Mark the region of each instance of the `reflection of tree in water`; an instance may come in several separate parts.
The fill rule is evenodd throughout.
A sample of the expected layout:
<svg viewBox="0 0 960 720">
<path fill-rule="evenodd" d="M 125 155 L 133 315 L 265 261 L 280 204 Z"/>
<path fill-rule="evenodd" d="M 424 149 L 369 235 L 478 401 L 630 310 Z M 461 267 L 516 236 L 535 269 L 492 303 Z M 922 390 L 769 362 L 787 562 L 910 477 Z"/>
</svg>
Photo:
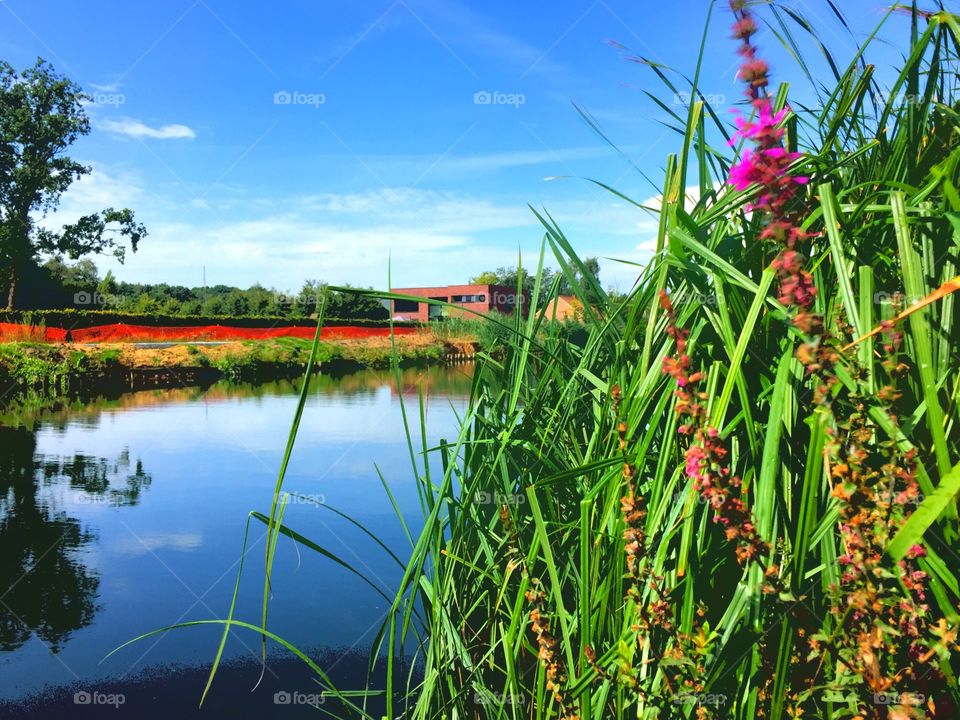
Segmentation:
<svg viewBox="0 0 960 720">
<path fill-rule="evenodd" d="M 33 632 L 55 652 L 62 647 L 72 632 L 89 624 L 95 615 L 99 577 L 82 563 L 81 550 L 95 540 L 95 535 L 40 493 L 44 486 L 64 486 L 84 492 L 87 501 L 117 505 L 133 505 L 151 480 L 138 461 L 132 473 L 126 450 L 114 463 L 77 455 L 70 459 L 36 458 L 36 435 L 29 429 L 0 427 L 0 651 L 11 651 L 24 644 Z M 119 488 L 113 485 L 120 478 Z"/>
<path fill-rule="evenodd" d="M 118 506 L 136 505 L 143 490 L 151 484 L 152 478 L 149 474 L 144 472 L 141 461 L 137 460 L 132 474 L 128 449 L 124 449 L 115 462 L 111 463 L 102 458 L 93 458 L 78 454 L 71 458 L 52 458 L 46 457 L 39 460 L 38 469 L 46 484 L 67 481 L 72 489 L 82 491 L 93 497 L 88 499 L 100 504 L 105 503 Z"/>
</svg>

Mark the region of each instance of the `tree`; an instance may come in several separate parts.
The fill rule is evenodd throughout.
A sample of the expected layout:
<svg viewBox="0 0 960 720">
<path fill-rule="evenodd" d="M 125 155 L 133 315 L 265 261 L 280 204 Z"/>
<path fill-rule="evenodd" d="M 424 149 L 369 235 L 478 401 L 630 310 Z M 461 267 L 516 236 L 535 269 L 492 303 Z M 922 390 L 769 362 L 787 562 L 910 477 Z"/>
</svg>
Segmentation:
<svg viewBox="0 0 960 720">
<path fill-rule="evenodd" d="M 597 257 L 590 257 L 582 259 L 582 262 L 586 270 L 595 280 L 599 281 L 600 267 L 599 261 Z"/>
<path fill-rule="evenodd" d="M 113 274 L 109 269 L 107 273 L 97 286 L 97 294 L 105 298 L 113 296 L 117 294 L 117 283 Z"/>
<path fill-rule="evenodd" d="M 479 285 L 490 285 L 499 284 L 499 277 L 496 271 L 485 271 L 470 280 L 469 283 Z"/>
<path fill-rule="evenodd" d="M 495 270 L 482 272 L 470 280 L 470 284 L 487 285 L 502 285 L 510 287 L 516 287 L 519 279 L 521 287 L 528 293 L 532 295 L 536 277 L 525 268 L 519 268 L 515 267 L 500 267 Z M 547 301 L 546 290 L 551 287 L 553 282 L 558 278 L 558 295 L 573 295 L 573 290 L 566 276 L 549 268 L 544 268 L 541 274 L 541 294 L 539 303 L 541 306 Z M 598 257 L 589 257 L 582 260 L 586 273 L 599 282 L 600 267 Z M 574 277 L 582 284 L 585 276 L 578 268 L 572 267 Z M 584 287 L 590 297 L 589 287 Z"/>
<path fill-rule="evenodd" d="M 62 194 L 75 181 L 92 170 L 66 155 L 68 148 L 80 137 L 89 133 L 90 124 L 82 102 L 88 99 L 77 84 L 58 74 L 49 63 L 39 58 L 34 66 L 19 73 L 8 63 L 0 61 L 0 266 L 6 272 L 8 285 L 7 309 L 13 309 L 20 270 L 42 254 L 63 253 L 75 260 L 87 254 L 111 253 L 122 262 L 127 252 L 123 240 L 128 239 L 133 252 L 146 233 L 144 226 L 136 222 L 132 210 L 110 208 L 82 217 L 58 231 L 36 225 L 36 221 L 57 208 Z"/>
</svg>

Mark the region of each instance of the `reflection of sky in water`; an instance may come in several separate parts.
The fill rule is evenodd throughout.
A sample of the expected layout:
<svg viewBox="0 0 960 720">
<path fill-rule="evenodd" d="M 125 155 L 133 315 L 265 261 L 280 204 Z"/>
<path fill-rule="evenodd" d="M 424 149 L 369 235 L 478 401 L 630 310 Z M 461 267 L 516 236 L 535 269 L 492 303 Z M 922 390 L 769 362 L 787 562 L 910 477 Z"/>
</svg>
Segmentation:
<svg viewBox="0 0 960 720">
<path fill-rule="evenodd" d="M 194 400 L 163 401 L 163 393 L 151 393 L 159 402 L 39 420 L 33 464 L 11 491 L 15 497 L 27 495 L 30 474 L 37 478 L 34 516 L 30 538 L 46 532 L 55 540 L 63 534 L 55 519 L 74 522 L 74 532 L 52 554 L 79 568 L 90 582 L 85 591 L 94 616 L 74 622 L 56 655 L 34 633 L 16 649 L 0 653 L 0 697 L 8 699 L 43 686 L 127 675 L 158 664 L 208 665 L 217 646 L 218 628 L 190 628 L 147 639 L 100 663 L 108 651 L 137 634 L 178 622 L 224 616 L 229 605 L 249 510 L 267 512 L 297 398 L 291 387 L 278 385 L 257 396 L 213 391 Z M 405 513 L 417 517 L 419 509 L 397 396 L 387 375 L 371 373 L 332 381 L 325 377 L 307 403 L 284 489 L 320 498 L 371 528 L 404 559 L 409 547 L 374 469 L 379 467 Z M 366 646 L 372 640 L 388 603 L 376 591 L 334 563 L 281 537 L 274 568 L 271 629 L 303 648 Z M 284 522 L 364 573 L 389 596 L 402 570 L 363 533 L 329 511 L 301 501 L 288 507 Z M 430 444 L 456 435 L 456 413 L 462 413 L 470 380 L 453 370 L 419 371 L 433 388 L 427 411 Z M 257 622 L 262 591 L 264 525 L 252 521 L 237 617 Z M 259 637 L 240 629 L 228 644 L 227 657 L 252 656 L 259 653 Z M 25 615 L 34 587 L 4 596 L 12 612 L 0 605 L 5 624 Z M 81 483 L 64 469 L 77 461 L 86 468 L 102 465 L 100 474 L 88 469 Z M 405 395 L 409 417 L 417 421 L 416 396 Z M 0 594 L 15 580 L 14 569 L 5 567 Z M 0 499 L 0 521 L 10 511 Z M 12 532 L 1 543 L 15 542 Z"/>
</svg>

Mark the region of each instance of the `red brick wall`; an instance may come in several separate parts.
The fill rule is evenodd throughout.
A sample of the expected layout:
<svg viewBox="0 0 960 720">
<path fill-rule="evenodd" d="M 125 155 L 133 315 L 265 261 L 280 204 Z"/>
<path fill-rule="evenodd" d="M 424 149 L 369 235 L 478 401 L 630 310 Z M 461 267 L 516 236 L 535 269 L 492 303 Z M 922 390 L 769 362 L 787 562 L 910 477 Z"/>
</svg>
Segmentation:
<svg viewBox="0 0 960 720">
<path fill-rule="evenodd" d="M 394 288 L 390 292 L 425 298 L 442 298 L 449 302 L 452 297 L 463 295 L 485 295 L 485 302 L 465 303 L 457 304 L 464 309 L 482 313 L 488 313 L 494 310 L 504 313 L 513 313 L 517 298 L 515 288 L 495 285 L 454 285 L 416 288 Z M 417 313 L 392 310 L 394 315 L 426 322 L 429 318 L 429 303 L 420 303 Z M 526 312 L 527 297 L 523 296 L 522 304 Z M 447 313 L 456 314 L 456 310 L 448 308 Z"/>
</svg>

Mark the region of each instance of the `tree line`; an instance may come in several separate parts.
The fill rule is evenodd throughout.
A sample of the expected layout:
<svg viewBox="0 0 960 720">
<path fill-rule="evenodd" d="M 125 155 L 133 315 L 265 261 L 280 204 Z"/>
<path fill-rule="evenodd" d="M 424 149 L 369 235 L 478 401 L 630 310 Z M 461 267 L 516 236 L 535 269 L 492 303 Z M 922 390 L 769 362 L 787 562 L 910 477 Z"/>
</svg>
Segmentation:
<svg viewBox="0 0 960 720">
<path fill-rule="evenodd" d="M 128 250 L 134 252 L 148 232 L 129 209 L 110 208 L 80 217 L 56 230 L 40 220 L 58 208 L 63 192 L 92 169 L 75 161 L 66 153 L 76 140 L 90 132 L 90 122 L 84 106 L 90 99 L 79 85 L 59 73 L 42 58 L 23 72 L 0 60 L 0 287 L 5 287 L 7 310 L 82 308 L 180 316 L 246 316 L 305 317 L 316 313 L 319 297 L 326 296 L 328 317 L 351 319 L 385 319 L 389 313 L 381 301 L 347 292 L 332 291 L 319 281 L 307 281 L 298 292 L 290 293 L 256 285 L 245 289 L 223 285 L 202 288 L 177 285 L 119 282 L 109 272 L 101 279 L 89 255 L 112 255 L 122 263 Z M 525 269 L 503 267 L 478 274 L 470 283 L 518 286 L 531 294 L 536 279 Z M 541 306 L 555 281 L 560 295 L 574 293 L 569 277 L 546 268 L 541 279 Z M 589 295 L 598 284 L 584 281 L 599 276 L 598 258 L 585 259 L 585 272 L 576 269 L 573 280 Z"/>
<path fill-rule="evenodd" d="M 385 303 L 367 296 L 333 289 L 321 281 L 307 280 L 298 291 L 279 290 L 256 284 L 246 289 L 221 284 L 205 287 L 193 287 L 163 283 L 152 284 L 117 281 L 110 270 L 101 278 L 95 265 L 89 258 L 72 263 L 57 255 L 43 262 L 23 266 L 17 302 L 21 309 L 46 310 L 70 308 L 180 317 L 201 316 L 306 318 L 316 314 L 321 302 L 325 301 L 324 316 L 334 319 L 354 319 L 383 320 L 389 318 Z"/>
</svg>

